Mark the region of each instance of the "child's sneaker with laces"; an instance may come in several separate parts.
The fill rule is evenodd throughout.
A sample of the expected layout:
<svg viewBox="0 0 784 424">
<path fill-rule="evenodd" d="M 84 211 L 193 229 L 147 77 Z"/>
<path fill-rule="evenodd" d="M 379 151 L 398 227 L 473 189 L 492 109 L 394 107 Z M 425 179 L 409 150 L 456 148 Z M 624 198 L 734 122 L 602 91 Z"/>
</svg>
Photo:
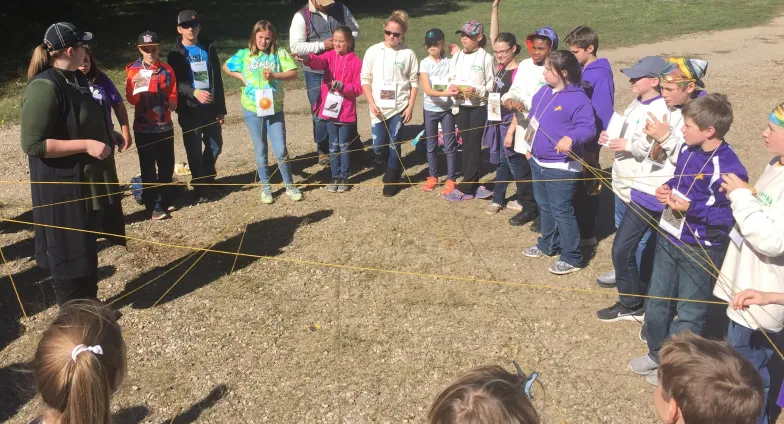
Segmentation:
<svg viewBox="0 0 784 424">
<path fill-rule="evenodd" d="M 527 257 L 534 258 L 538 258 L 547 256 L 539 249 L 537 245 L 533 245 L 523 250 L 523 255 Z"/>
<path fill-rule="evenodd" d="M 347 177 L 342 179 L 341 178 L 339 184 L 337 187 L 337 192 L 340 193 L 344 193 L 348 191 L 349 191 L 349 185 Z"/>
<path fill-rule="evenodd" d="M 428 177 L 425 182 L 421 187 L 422 191 L 430 192 L 434 191 L 435 187 L 438 183 L 438 179 L 434 177 Z"/>
<path fill-rule="evenodd" d="M 487 199 L 493 196 L 493 192 L 489 190 L 484 186 L 479 186 L 475 194 L 474 195 L 475 198 L 480 199 Z"/>
<path fill-rule="evenodd" d="M 571 265 L 563 261 L 557 260 L 550 266 L 549 271 L 554 274 L 559 275 L 564 275 L 581 270 L 582 268 Z"/>
<path fill-rule="evenodd" d="M 302 192 L 297 188 L 293 186 L 289 186 L 286 190 L 286 195 L 293 201 L 298 202 L 296 201 L 301 201 L 303 197 Z"/>
<path fill-rule="evenodd" d="M 447 180 L 444 186 L 444 188 L 442 192 L 442 195 L 447 195 L 454 191 L 456 187 L 456 182 L 453 180 Z"/>
<path fill-rule="evenodd" d="M 448 201 L 453 202 L 473 199 L 474 197 L 473 195 L 465 194 L 460 191 L 456 189 L 453 190 L 453 191 L 448 194 L 444 195 L 443 196 L 444 199 Z"/>
<path fill-rule="evenodd" d="M 264 188 L 261 193 L 261 202 L 265 204 L 270 204 L 274 203 L 274 199 L 270 188 Z"/>
<path fill-rule="evenodd" d="M 500 212 L 504 207 L 501 205 L 497 203 L 493 202 L 486 208 L 486 213 L 490 215 L 494 215 Z"/>
</svg>

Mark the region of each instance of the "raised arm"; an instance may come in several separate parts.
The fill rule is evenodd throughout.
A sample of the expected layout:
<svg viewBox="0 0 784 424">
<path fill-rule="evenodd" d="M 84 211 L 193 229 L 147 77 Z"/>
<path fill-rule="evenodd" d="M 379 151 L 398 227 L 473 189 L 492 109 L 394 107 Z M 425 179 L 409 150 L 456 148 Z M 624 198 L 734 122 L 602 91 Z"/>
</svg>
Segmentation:
<svg viewBox="0 0 784 424">
<path fill-rule="evenodd" d="M 492 5 L 491 18 L 491 22 L 489 38 L 490 43 L 492 49 L 492 44 L 496 41 L 500 32 L 499 25 L 499 16 L 498 18 L 499 10 L 499 6 L 500 0 L 494 0 Z"/>
</svg>

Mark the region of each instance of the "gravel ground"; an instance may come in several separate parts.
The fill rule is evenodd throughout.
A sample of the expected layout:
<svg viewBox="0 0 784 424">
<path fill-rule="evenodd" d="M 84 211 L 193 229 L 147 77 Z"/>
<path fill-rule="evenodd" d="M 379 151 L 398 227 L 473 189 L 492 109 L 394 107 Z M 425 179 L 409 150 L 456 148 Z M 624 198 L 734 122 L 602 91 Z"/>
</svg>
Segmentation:
<svg viewBox="0 0 784 424">
<path fill-rule="evenodd" d="M 198 263 L 189 250 L 130 241 L 128 250 L 106 246 L 100 253 L 102 279 L 100 296 L 115 303 L 125 313 L 121 322 L 128 346 L 129 376 L 112 401 L 118 423 L 177 422 L 370 423 L 423 422 L 432 398 L 460 372 L 484 363 L 508 366 L 516 359 L 526 371 L 538 370 L 545 390 L 539 390 L 536 402 L 546 423 L 653 423 L 652 385 L 624 370 L 628 359 L 646 353 L 635 323 L 604 324 L 594 319 L 594 311 L 613 303 L 613 290 L 596 290 L 595 277 L 610 269 L 611 235 L 599 244 L 595 258 L 584 271 L 558 278 L 546 272 L 550 261 L 523 258 L 520 250 L 536 241 L 533 232 L 507 225 L 511 211 L 488 217 L 483 200 L 451 204 L 411 186 L 392 199 L 382 198 L 379 173 L 366 169 L 351 177 L 358 185 L 345 195 L 331 194 L 319 187 L 305 187 L 305 202 L 292 203 L 282 195 L 273 206 L 260 205 L 258 187 L 221 187 L 218 201 L 178 210 L 170 221 L 142 221 L 140 208 L 129 198 L 124 199 L 128 236 L 170 244 L 237 252 L 270 257 L 265 259 L 207 253 Z M 692 35 L 684 39 L 601 52 L 616 70 L 617 109 L 621 110 L 631 99 L 627 81 L 618 70 L 649 54 L 698 56 L 710 60 L 707 90 L 731 94 L 736 122 L 727 138 L 755 178 L 769 159 L 759 135 L 773 106 L 780 102 L 781 66 L 784 62 L 784 18 L 762 27 Z M 0 334 L 0 421 L 23 423 L 36 416 L 40 406 L 24 388 L 29 382 L 23 370 L 40 336 L 56 312 L 45 272 L 34 268 L 30 227 L 2 224 L 1 244 L 30 317 L 22 319 L 7 278 L 2 283 Z M 219 182 L 252 183 L 255 169 L 251 144 L 240 113 L 237 95 L 229 97 L 230 115 L 224 128 L 225 150 L 218 163 Z M 304 91 L 289 91 L 286 102 L 289 150 L 293 157 L 305 157 L 314 151 Z M 18 127 L 0 131 L 0 153 L 4 157 L 3 180 L 28 180 L 27 161 L 18 148 Z M 4 184 L 0 186 L 2 217 L 30 221 L 29 186 Z M 322 183 L 329 178 L 312 159 L 294 162 L 295 180 Z M 424 155 L 404 146 L 406 174 L 418 182 L 427 174 Z M 124 182 L 139 171 L 135 152 L 120 154 L 117 168 Z M 605 196 L 601 226 L 612 227 L 610 196 Z M 371 137 L 364 105 L 358 126 L 364 141 Z M 454 279 L 449 275 L 507 282 L 500 284 Z M 179 136 L 176 143 L 178 161 L 185 158 Z M 377 269 L 404 271 L 428 276 L 383 272 Z M 602 163 L 609 167 L 612 157 L 604 151 Z M 408 139 L 420 131 L 417 126 L 406 133 Z M 341 268 L 322 264 L 345 264 L 355 268 Z M 176 282 L 158 306 L 152 306 Z M 414 123 L 422 119 L 419 107 Z"/>
</svg>

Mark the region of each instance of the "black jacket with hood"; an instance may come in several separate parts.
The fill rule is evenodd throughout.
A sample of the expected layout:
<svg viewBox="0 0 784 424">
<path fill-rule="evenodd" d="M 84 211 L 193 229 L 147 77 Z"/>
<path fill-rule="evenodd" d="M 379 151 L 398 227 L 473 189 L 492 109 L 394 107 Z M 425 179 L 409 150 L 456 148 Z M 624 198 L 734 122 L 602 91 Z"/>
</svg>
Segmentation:
<svg viewBox="0 0 784 424">
<path fill-rule="evenodd" d="M 226 114 L 225 99 L 220 60 L 211 40 L 203 36 L 199 36 L 199 44 L 208 52 L 208 69 L 210 84 L 209 92 L 212 97 L 212 103 L 208 105 L 202 105 L 195 97 L 193 85 L 193 77 L 191 72 L 190 63 L 187 58 L 187 52 L 182 43 L 182 38 L 180 35 L 168 55 L 167 61 L 174 71 L 177 79 L 178 99 L 177 113 L 182 114 L 196 112 L 198 107 L 198 112 L 217 116 Z"/>
</svg>

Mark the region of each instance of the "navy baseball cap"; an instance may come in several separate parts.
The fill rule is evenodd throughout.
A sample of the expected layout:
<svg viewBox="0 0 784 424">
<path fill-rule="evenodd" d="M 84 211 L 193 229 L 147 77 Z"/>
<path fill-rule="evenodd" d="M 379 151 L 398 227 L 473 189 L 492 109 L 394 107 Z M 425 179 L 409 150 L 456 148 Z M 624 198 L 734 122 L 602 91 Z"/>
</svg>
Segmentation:
<svg viewBox="0 0 784 424">
<path fill-rule="evenodd" d="M 662 70 L 667 64 L 666 60 L 657 56 L 647 56 L 643 58 L 630 68 L 621 69 L 621 72 L 630 78 L 646 78 L 644 77 L 658 78 Z"/>
<path fill-rule="evenodd" d="M 426 34 L 425 40 L 425 44 L 427 47 L 431 47 L 441 41 L 445 40 L 445 35 L 442 30 L 438 29 L 439 28 L 435 28 L 429 30 Z"/>
<path fill-rule="evenodd" d="M 160 39 L 156 33 L 148 30 L 139 35 L 137 39 L 137 46 L 145 46 L 160 45 Z"/>
</svg>

